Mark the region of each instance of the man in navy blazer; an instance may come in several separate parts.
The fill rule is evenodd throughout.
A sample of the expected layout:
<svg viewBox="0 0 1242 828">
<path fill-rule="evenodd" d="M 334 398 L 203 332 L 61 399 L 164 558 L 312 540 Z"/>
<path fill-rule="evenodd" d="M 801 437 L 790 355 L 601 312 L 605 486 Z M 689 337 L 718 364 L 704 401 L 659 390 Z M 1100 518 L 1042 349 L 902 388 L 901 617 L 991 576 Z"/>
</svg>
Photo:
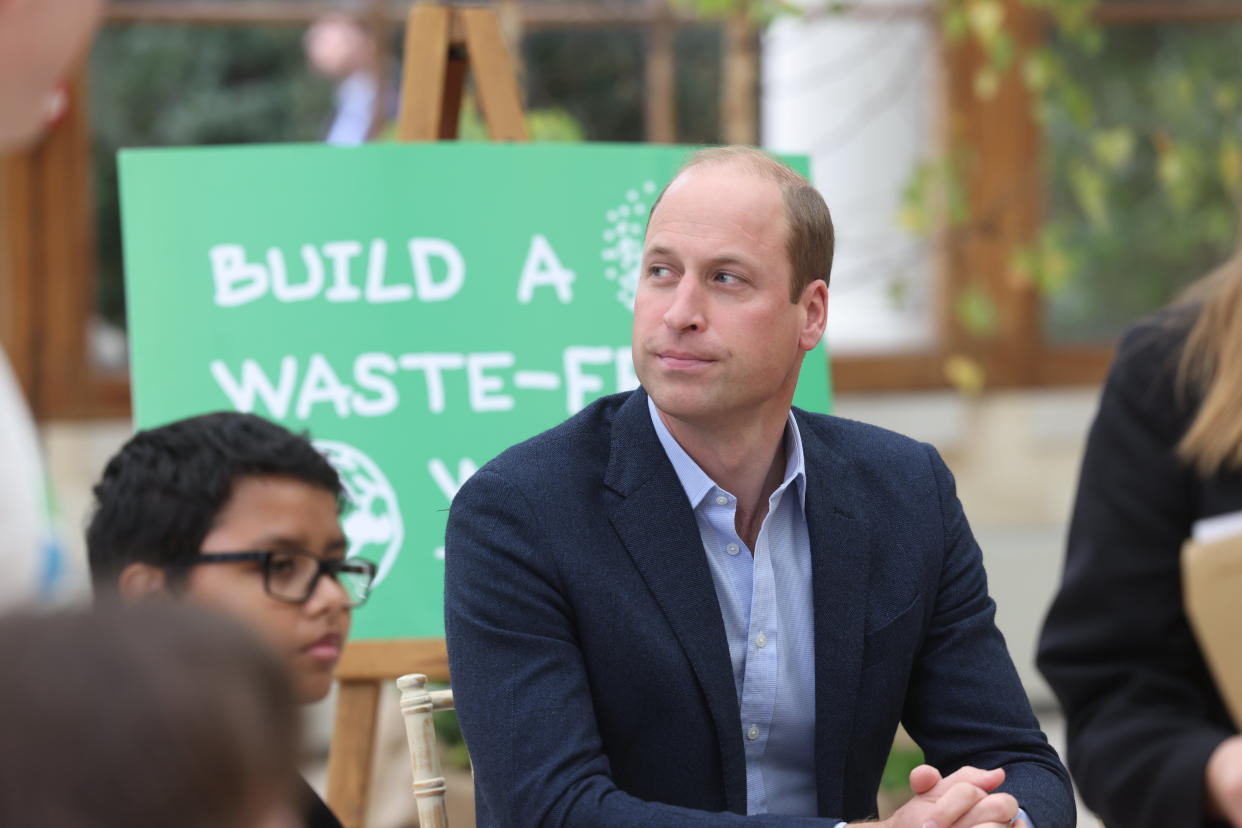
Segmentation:
<svg viewBox="0 0 1242 828">
<path fill-rule="evenodd" d="M 886 822 L 894 828 L 961 828 L 1024 821 L 1040 828 L 1073 826 L 1075 810 L 1067 774 L 1038 728 L 994 621 L 981 559 L 944 464 L 933 449 L 878 428 L 790 408 L 801 361 L 824 333 L 833 232 L 824 201 L 799 174 L 753 149 L 725 148 L 698 153 L 669 185 L 651 210 L 635 307 L 633 356 L 642 389 L 598 400 L 565 423 L 503 453 L 473 476 L 453 500 L 446 541 L 446 626 L 456 704 L 475 772 L 479 826 L 831 826 L 874 817 L 879 780 L 899 721 L 923 748 L 928 763 L 911 774 L 912 798 Z"/>
</svg>

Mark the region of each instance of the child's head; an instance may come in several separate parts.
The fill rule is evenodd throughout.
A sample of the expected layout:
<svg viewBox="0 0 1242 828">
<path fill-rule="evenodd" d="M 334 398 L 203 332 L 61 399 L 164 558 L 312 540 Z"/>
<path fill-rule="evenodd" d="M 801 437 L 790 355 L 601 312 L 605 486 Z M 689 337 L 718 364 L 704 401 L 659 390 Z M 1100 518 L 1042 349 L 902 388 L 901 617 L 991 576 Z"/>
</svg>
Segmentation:
<svg viewBox="0 0 1242 828">
<path fill-rule="evenodd" d="M 107 606 L 59 614 L 22 613 L 0 617 L 0 660 L 6 667 L 0 686 L 0 729 L 5 747 L 0 753 L 0 825 L 70 828 L 125 828 L 153 826 L 265 828 L 287 824 L 298 806 L 296 781 L 298 718 L 288 673 L 253 632 L 222 618 L 180 605 L 150 602 L 128 607 Z"/>
<path fill-rule="evenodd" d="M 117 593 L 126 600 L 164 594 L 220 609 L 253 626 L 291 664 L 300 699 L 313 702 L 327 694 L 337 658 L 349 628 L 351 608 L 367 596 L 374 567 L 362 561 L 343 562 L 347 544 L 338 520 L 343 491 L 337 472 L 306 439 L 261 418 L 241 413 L 216 413 L 183 420 L 136 434 L 109 462 L 95 491 L 97 506 L 87 531 L 88 552 L 96 593 Z"/>
</svg>

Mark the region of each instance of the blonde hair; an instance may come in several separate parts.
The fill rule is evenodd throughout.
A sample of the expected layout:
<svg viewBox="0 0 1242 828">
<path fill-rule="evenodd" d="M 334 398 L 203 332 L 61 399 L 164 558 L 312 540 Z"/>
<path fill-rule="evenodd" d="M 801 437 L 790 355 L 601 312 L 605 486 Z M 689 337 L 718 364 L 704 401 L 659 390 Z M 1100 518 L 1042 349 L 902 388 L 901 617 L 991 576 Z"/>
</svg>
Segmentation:
<svg viewBox="0 0 1242 828">
<path fill-rule="evenodd" d="M 1179 299 L 1179 304 L 1199 306 L 1198 316 L 1190 331 L 1178 364 L 1177 379 L 1179 391 L 1200 398 L 1198 410 L 1191 425 L 1177 446 L 1178 456 L 1206 477 L 1228 468 L 1242 469 L 1242 253 L 1241 249 L 1232 258 L 1206 277 L 1191 285 Z"/>
<path fill-rule="evenodd" d="M 805 177 L 785 164 L 759 149 L 742 145 L 700 149 L 689 158 L 652 204 L 648 219 L 653 215 L 668 187 L 683 174 L 698 166 L 740 164 L 756 174 L 777 184 L 782 194 L 784 216 L 789 232 L 786 242 L 787 254 L 792 268 L 791 301 L 797 303 L 807 285 L 818 279 L 829 282 L 835 244 L 835 236 L 830 212 L 822 196 Z"/>
</svg>

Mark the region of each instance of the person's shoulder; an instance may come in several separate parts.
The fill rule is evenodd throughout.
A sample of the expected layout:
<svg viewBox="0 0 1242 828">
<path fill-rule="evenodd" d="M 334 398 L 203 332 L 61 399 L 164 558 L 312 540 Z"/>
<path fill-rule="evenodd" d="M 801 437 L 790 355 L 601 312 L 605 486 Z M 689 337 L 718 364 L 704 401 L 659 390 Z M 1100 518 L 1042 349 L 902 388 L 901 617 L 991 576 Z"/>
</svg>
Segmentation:
<svg viewBox="0 0 1242 828">
<path fill-rule="evenodd" d="M 1130 405 L 1153 412 L 1172 426 L 1180 423 L 1194 405 L 1192 400 L 1179 392 L 1177 379 L 1180 361 L 1189 333 L 1198 317 L 1200 306 L 1192 304 L 1169 307 L 1135 321 L 1121 337 L 1107 380 L 1105 396 L 1126 400 Z"/>
<path fill-rule="evenodd" d="M 885 477 L 906 473 L 923 474 L 928 471 L 929 446 L 915 439 L 879 426 L 834 415 L 807 412 L 800 409 L 794 409 L 809 462 L 815 461 L 814 452 L 825 451 L 829 457 L 856 470 L 868 470 Z"/>
<path fill-rule="evenodd" d="M 1164 371 L 1175 367 L 1190 330 L 1199 314 L 1199 306 L 1194 303 L 1168 307 L 1141 318 L 1130 325 L 1123 334 L 1119 342 L 1114 365 L 1126 370 Z"/>
<path fill-rule="evenodd" d="M 599 398 L 561 423 L 505 450 L 480 470 L 496 474 L 514 482 L 564 479 L 579 470 L 592 470 L 602 475 L 610 453 L 612 425 L 618 412 L 634 392 L 625 392 Z"/>
</svg>

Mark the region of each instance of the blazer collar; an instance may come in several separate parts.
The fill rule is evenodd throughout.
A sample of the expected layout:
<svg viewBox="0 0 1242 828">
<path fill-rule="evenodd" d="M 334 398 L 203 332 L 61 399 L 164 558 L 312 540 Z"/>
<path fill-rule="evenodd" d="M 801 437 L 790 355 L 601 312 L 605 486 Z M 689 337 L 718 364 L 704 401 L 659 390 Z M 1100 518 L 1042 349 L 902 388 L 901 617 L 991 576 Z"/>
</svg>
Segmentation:
<svg viewBox="0 0 1242 828">
<path fill-rule="evenodd" d="M 632 393 L 617 412 L 613 422 L 610 457 L 603 482 L 620 496 L 609 510 L 610 521 L 655 598 L 688 659 L 706 699 L 716 729 L 727 809 L 737 813 L 746 813 L 745 765 L 740 717 L 728 646 L 719 604 L 696 521 L 683 488 L 654 431 L 647 408 L 647 396 L 641 388 Z"/>
<path fill-rule="evenodd" d="M 849 453 L 831 419 L 814 418 L 795 408 L 803 443 L 807 467 L 805 511 L 811 548 L 816 671 L 816 767 L 819 813 L 844 814 L 846 792 L 853 785 L 847 760 L 860 680 L 869 567 L 870 526 L 866 518 L 864 488 L 847 458 Z"/>
</svg>

